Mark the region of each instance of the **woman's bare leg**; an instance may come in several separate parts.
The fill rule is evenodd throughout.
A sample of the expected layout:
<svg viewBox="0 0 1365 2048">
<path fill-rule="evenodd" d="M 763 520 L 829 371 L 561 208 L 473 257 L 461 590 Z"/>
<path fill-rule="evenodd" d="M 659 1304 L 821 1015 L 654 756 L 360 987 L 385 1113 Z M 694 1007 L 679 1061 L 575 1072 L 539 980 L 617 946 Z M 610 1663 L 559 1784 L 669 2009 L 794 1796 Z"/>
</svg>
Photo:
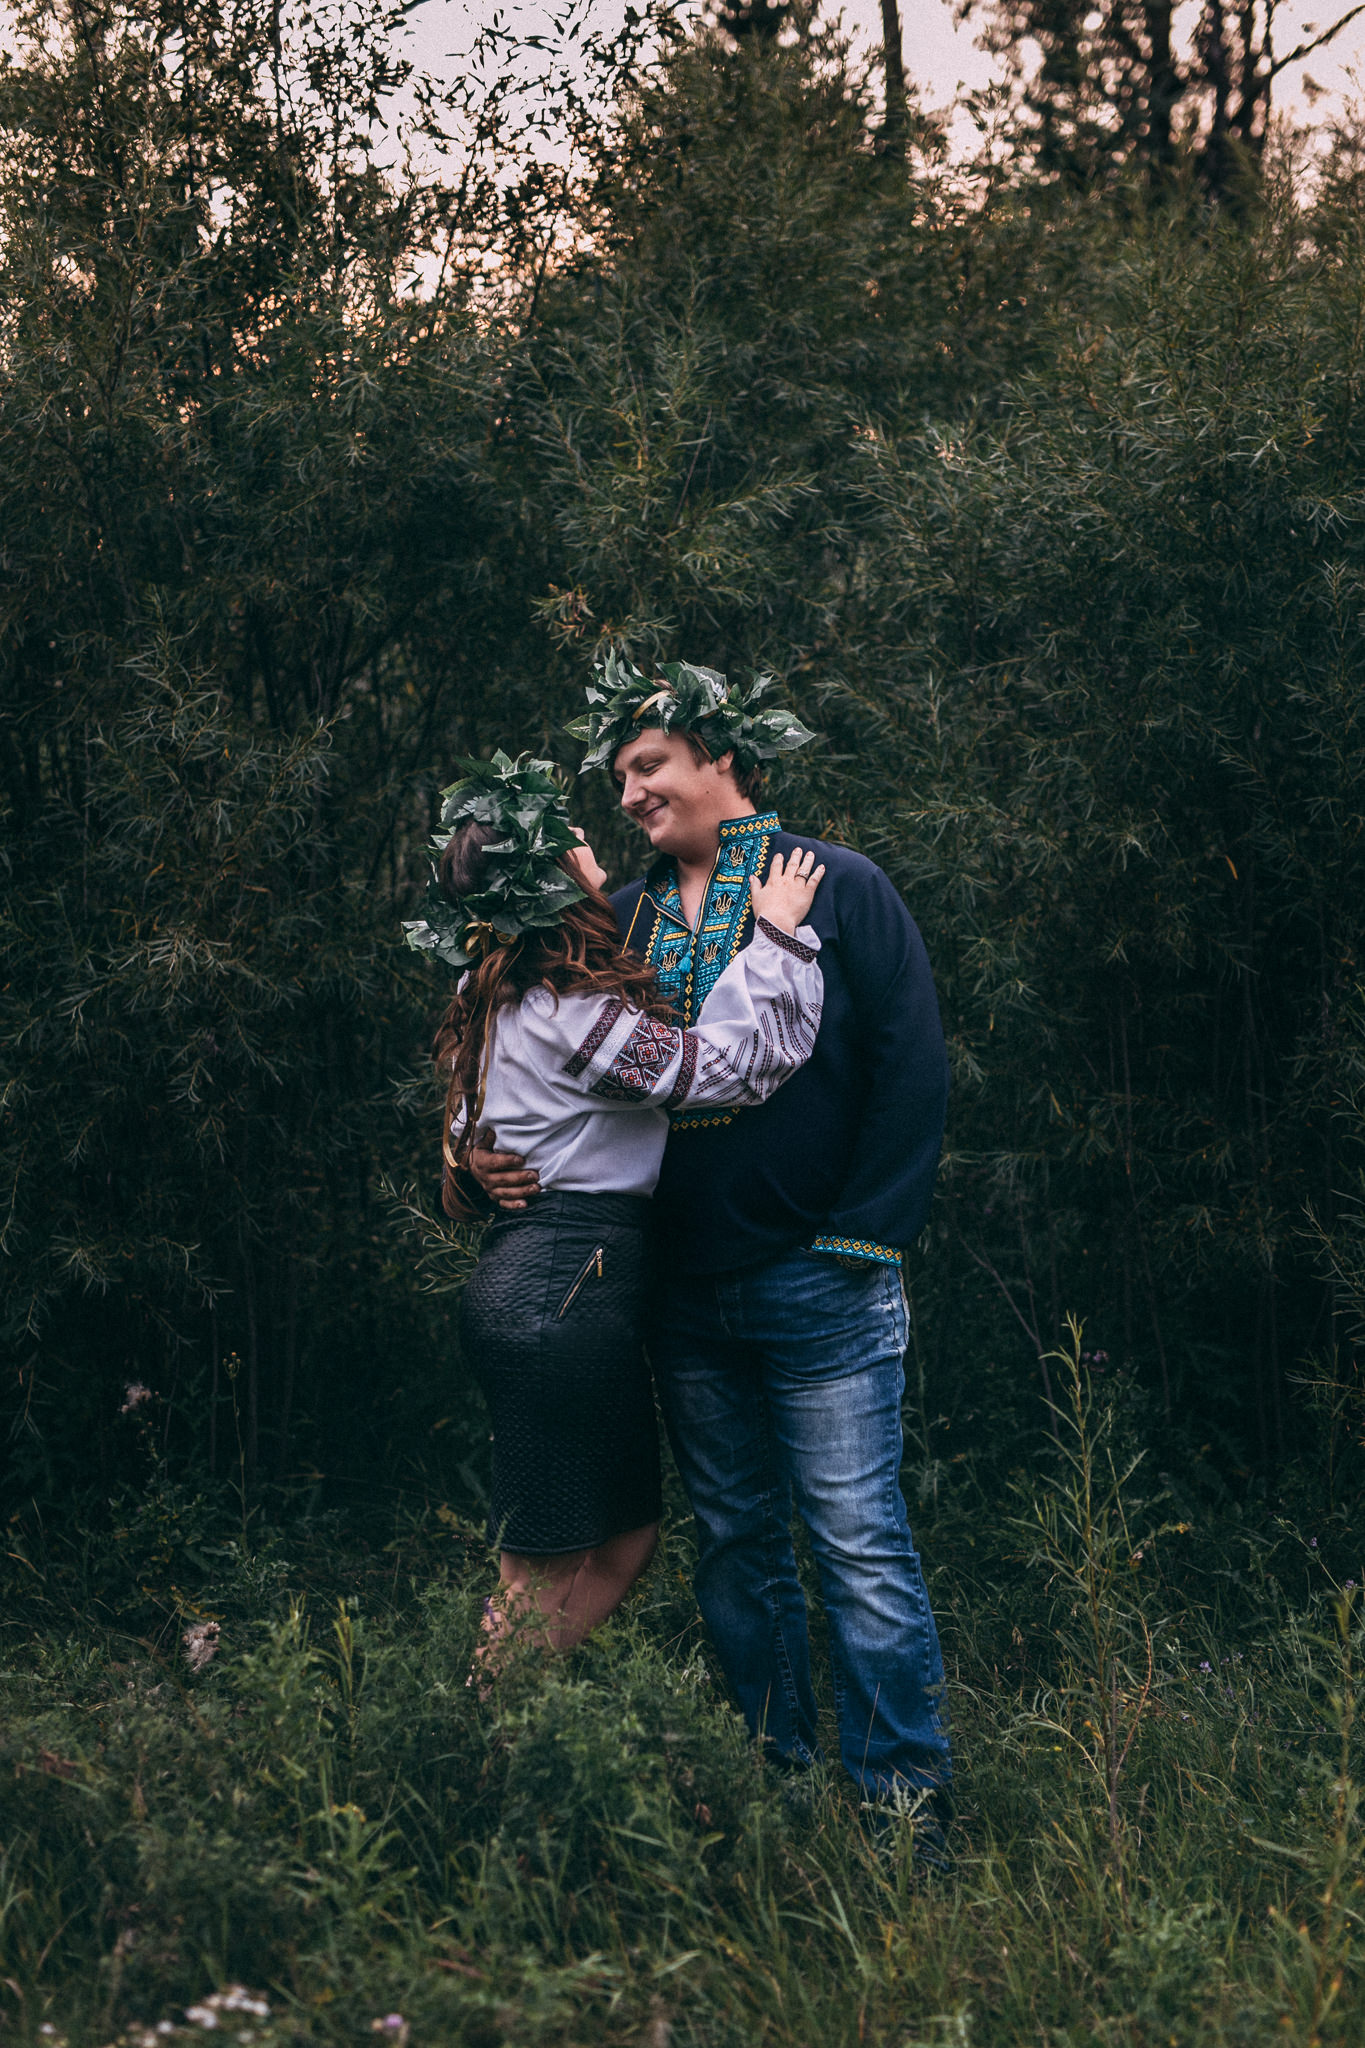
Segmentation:
<svg viewBox="0 0 1365 2048">
<path fill-rule="evenodd" d="M 571 1648 L 613 1612 L 648 1565 L 657 1546 L 658 1526 L 657 1522 L 619 1535 L 588 1553 L 578 1570 L 562 1609 L 563 1621 L 559 1648 Z"/>
<path fill-rule="evenodd" d="M 550 1556 L 529 1555 L 505 1551 L 501 1553 L 498 1587 L 486 1605 L 482 1624 L 488 1639 L 480 1652 L 486 1656 L 498 1640 L 512 1633 L 550 1649 L 561 1647 L 557 1639 L 559 1619 L 576 1579 L 592 1553 L 587 1550 Z"/>
<path fill-rule="evenodd" d="M 555 1556 L 535 1556 L 502 1552 L 498 1590 L 486 1606 L 483 1622 L 485 1638 L 477 1659 L 485 1667 L 495 1656 L 497 1642 L 514 1627 L 547 1648 L 560 1652 L 573 1648 L 616 1607 L 647 1566 L 657 1545 L 657 1522 L 622 1534 L 593 1549 Z"/>
</svg>

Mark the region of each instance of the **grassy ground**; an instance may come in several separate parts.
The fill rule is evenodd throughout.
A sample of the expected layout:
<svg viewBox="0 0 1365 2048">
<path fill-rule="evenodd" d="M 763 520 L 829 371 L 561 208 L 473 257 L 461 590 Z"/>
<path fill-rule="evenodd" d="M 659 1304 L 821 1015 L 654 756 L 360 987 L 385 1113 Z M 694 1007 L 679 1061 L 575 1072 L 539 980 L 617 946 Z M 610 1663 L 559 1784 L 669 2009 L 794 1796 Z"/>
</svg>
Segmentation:
<svg viewBox="0 0 1365 2048">
<path fill-rule="evenodd" d="M 1005 1500 L 963 1481 L 917 1515 L 948 1655 L 962 1798 L 954 1877 L 917 1884 L 907 1836 L 874 1844 L 837 1773 L 784 1783 L 759 1764 L 717 1681 L 689 1594 L 686 1525 L 679 1517 L 630 1609 L 568 1661 L 522 1657 L 489 1707 L 464 1684 L 488 1567 L 476 1530 L 437 1503 L 407 1503 L 382 1539 L 363 1541 L 334 1514 L 234 1530 L 210 1501 L 161 1479 L 129 1498 L 99 1541 L 12 1524 L 0 1680 L 0 2042 L 95 2044 L 172 2040 L 514 2044 L 1016 2044 L 1357 2043 L 1364 2037 L 1357 1659 L 1365 1655 L 1349 1560 L 1360 1547 L 1341 1511 L 1305 1530 L 1233 1513 L 1182 1519 L 1178 1496 L 1144 1508 L 1078 1372 L 1060 1443 Z M 182 1633 L 216 1618 L 217 1653 L 192 1671 Z"/>
</svg>

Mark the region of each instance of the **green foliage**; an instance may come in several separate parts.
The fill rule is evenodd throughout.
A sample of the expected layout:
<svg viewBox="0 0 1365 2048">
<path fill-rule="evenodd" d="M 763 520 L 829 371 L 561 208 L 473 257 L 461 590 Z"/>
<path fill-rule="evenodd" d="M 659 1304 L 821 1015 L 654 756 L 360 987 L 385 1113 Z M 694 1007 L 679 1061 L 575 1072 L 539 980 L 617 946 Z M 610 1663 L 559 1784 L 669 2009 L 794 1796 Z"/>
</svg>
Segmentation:
<svg viewBox="0 0 1365 2048">
<path fill-rule="evenodd" d="M 1326 1215 L 1359 1168 L 1360 1118 L 1341 1113 L 1342 1090 L 1360 1065 L 1358 558 L 1359 238 L 1315 244 L 1312 223 L 1284 193 L 1256 225 L 1213 230 L 1181 213 L 1119 225 L 1099 206 L 1063 213 L 1040 243 L 1017 195 L 947 193 L 931 165 L 910 182 L 854 141 L 856 106 L 827 43 L 718 63 L 704 42 L 680 51 L 630 112 L 611 204 L 631 235 L 603 251 L 588 322 L 577 275 L 557 281 L 521 392 L 566 565 L 541 607 L 565 693 L 589 648 L 612 640 L 653 657 L 676 644 L 724 669 L 770 664 L 799 687 L 801 713 L 830 743 L 785 765 L 778 795 L 791 823 L 846 839 L 886 865 L 925 929 L 956 1065 L 947 1162 L 918 1290 L 935 1400 L 963 1412 L 951 1358 L 1007 1353 L 1015 1383 L 1060 1333 L 1064 1294 L 1173 1415 L 1195 1410 L 1241 1465 L 1272 1466 L 1287 1425 L 1285 1371 L 1323 1333 L 1331 1299 L 1301 1228 L 1306 1204 Z"/>
<path fill-rule="evenodd" d="M 1 940 L 7 1053 L 5 1330 L 21 1375 L 18 1483 L 52 1486 L 67 1459 L 106 1475 L 117 1465 L 117 1387 L 146 1377 L 171 1401 L 173 1449 L 219 1466 L 225 1358 L 242 1357 L 247 1466 L 254 1475 L 291 1470 L 300 1420 L 311 1421 L 309 1462 L 345 1454 L 392 1357 L 417 1336 L 411 1315 L 381 1313 L 376 1288 L 385 1257 L 366 1191 L 376 1138 L 391 1165 L 410 1140 L 383 1105 L 389 1076 L 421 1042 L 420 995 L 395 961 L 390 886 L 410 828 L 427 823 L 420 784 L 459 659 L 416 673 L 396 642 L 483 529 L 464 480 L 466 447 L 486 436 L 492 355 L 456 278 L 438 298 L 410 298 L 410 269 L 442 230 L 431 189 L 378 176 L 369 122 L 400 74 L 383 11 L 353 6 L 330 25 L 244 6 L 200 11 L 186 34 L 179 10 L 29 11 L 37 42 L 0 72 L 5 377 L 0 403 L 5 581 L 3 796 L 8 882 Z M 351 1394 L 317 1414 L 316 1393 L 340 1372 Z M 432 1351 L 445 1334 L 419 1318 Z"/>
<path fill-rule="evenodd" d="M 1251 1401 L 1264 1448 L 1279 1436 L 1283 1314 L 1305 1335 L 1319 1309 L 1302 1266 L 1301 1210 L 1357 1169 L 1360 1124 L 1340 1115 L 1342 1084 L 1359 1068 L 1359 721 L 1354 377 L 1361 272 L 1221 239 L 1201 249 L 1162 229 L 1137 246 L 1078 332 L 1057 335 L 1059 374 L 1029 376 L 998 424 L 865 439 L 862 461 L 883 538 L 868 548 L 856 670 L 841 662 L 845 742 L 896 762 L 897 788 L 882 804 L 853 758 L 842 812 L 903 885 L 929 931 L 959 1071 L 951 1172 L 975 1218 L 963 1248 L 985 1262 L 1041 1352 L 1060 1318 L 1054 1275 L 1088 1258 L 1090 1327 L 1145 1351 L 1167 1402 L 1194 1371 L 1207 1396 Z M 1196 1345 L 1234 1330 L 1246 1371 L 1209 1382 L 1166 1341 L 1176 1304 Z M 1012 1249 L 979 1228 L 987 1206 L 1014 1216 Z"/>
<path fill-rule="evenodd" d="M 386 18 L 357 5 L 324 51 L 288 17 L 277 93 L 270 21 L 245 5 L 181 49 L 168 16 L 115 10 L 90 44 L 72 16 L 36 9 L 44 40 L 0 74 L 5 360 L 0 419 L 6 632 L 0 746 L 9 885 L 2 919 L 5 1322 L 17 1497 L 133 1478 L 121 1388 L 151 1384 L 177 1485 L 371 1477 L 421 1463 L 478 1503 L 482 1426 L 441 1295 L 414 1292 L 402 1211 L 374 1201 L 380 1174 L 413 1188 L 435 1167 L 435 1099 L 420 1075 L 433 992 L 396 945 L 450 761 L 510 740 L 559 758 L 595 653 L 778 672 L 825 744 L 784 761 L 775 795 L 795 825 L 849 839 L 888 867 L 927 934 L 957 1076 L 939 1205 L 914 1262 L 924 1466 L 945 1483 L 1013 1438 L 1067 1302 L 1172 1420 L 1190 1417 L 1235 1486 L 1296 1440 L 1289 1374 L 1350 1388 L 1345 1282 L 1360 1146 L 1358 314 L 1365 271 L 1344 144 L 1312 218 L 1283 196 L 1237 229 L 1047 206 L 991 165 L 948 173 L 928 126 L 891 162 L 838 36 L 815 25 L 793 42 L 674 40 L 631 83 L 561 194 L 576 233 L 550 257 L 496 181 L 379 168 L 368 112 L 400 72 Z M 583 780 L 583 818 L 621 874 L 640 857 L 608 790 Z M 1330 1485 L 1355 1484 L 1361 1435 L 1338 1402 Z M 492 97 L 478 161 L 526 164 Z"/>
<path fill-rule="evenodd" d="M 19 2040 L 131 2041 L 213 1995 L 263 2041 L 351 2041 L 394 2013 L 394 2041 L 911 2042 L 1349 2042 L 1358 2029 L 1360 1560 L 1363 1121 L 1360 405 L 1365 265 L 1357 142 L 1341 138 L 1312 204 L 1272 174 L 1236 222 L 1044 191 L 998 146 L 959 166 L 912 107 L 906 151 L 890 150 L 839 35 L 795 12 L 788 37 L 673 34 L 646 65 L 592 43 L 617 96 L 592 119 L 545 52 L 521 113 L 526 51 L 485 45 L 452 98 L 406 75 L 387 8 L 164 7 L 28 6 L 0 80 L 0 781 L 7 886 L 0 910 L 7 1636 L 0 1704 L 6 2023 Z M 575 765 L 562 729 L 606 655 L 775 674 L 824 744 L 783 761 L 772 793 L 790 824 L 860 846 L 900 884 L 929 941 L 955 1064 L 953 1114 L 934 1222 L 907 1262 L 915 1335 L 914 1457 L 964 1767 L 960 1873 L 938 1894 L 916 1890 L 905 1838 L 877 1849 L 838 1784 L 765 1778 L 707 1667 L 678 1530 L 626 1616 L 562 1667 L 520 1661 L 488 1711 L 464 1685 L 482 1591 L 486 1419 L 454 1341 L 452 1304 L 477 1248 L 434 1216 L 437 1101 L 422 1059 L 435 1000 L 401 944 L 450 763 L 507 744 Z M 582 817 L 623 878 L 640 858 L 602 777 L 581 782 Z M 1185 1533 L 1148 1546 L 1129 1491 L 1138 1447 Z M 577 153 L 536 156 L 537 119 Z"/>
<path fill-rule="evenodd" d="M 6 2029 L 23 2042 L 134 2043 L 158 2024 L 201 2039 L 210 1996 L 267 2044 L 352 2042 L 392 2013 L 415 2042 L 601 2042 L 774 2043 L 1125 2038 L 1140 2047 L 1288 2040 L 1344 2048 L 1357 2036 L 1360 2005 L 1360 1612 L 1319 1567 L 1311 1592 L 1291 1591 L 1298 1546 L 1281 1536 L 1252 1599 L 1218 1588 L 1237 1541 L 1232 1525 L 1203 1530 L 1203 1566 L 1171 1549 L 1157 1598 L 1188 1617 L 1160 1638 L 1123 1776 L 1125 1839 L 1120 1893 L 1083 1733 L 1085 1647 L 1058 1625 L 1072 1583 L 1013 1554 L 1013 1534 L 978 1496 L 931 1531 L 961 1770 L 956 1874 L 922 1888 L 895 1841 L 868 1836 L 851 1793 L 824 1772 L 794 1783 L 767 1772 L 679 1614 L 678 1582 L 690 1563 L 678 1527 L 624 1615 L 563 1662 L 522 1651 L 487 1707 L 466 1683 L 489 1565 L 449 1513 L 367 1547 L 336 1523 L 275 1530 L 276 1576 L 250 1585 L 227 1559 L 203 1587 L 221 1622 L 215 1655 L 196 1670 L 173 1634 L 143 1641 L 90 1624 L 89 1589 L 61 1546 L 6 1567 L 6 1613 L 42 1628 L 11 1638 L 0 1680 Z M 1064 1536 L 1069 1563 L 1105 1567 L 1107 1537 Z M 1038 1695 L 1067 1705 L 1079 1743 L 1050 1729 Z"/>
<path fill-rule="evenodd" d="M 1027 1564 L 1042 1573 L 1053 1596 L 1052 1621 L 1062 1660 L 1062 1681 L 1039 1722 L 1042 1730 L 1059 1734 L 1090 1763 L 1103 1796 L 1103 1828 L 1108 1840 L 1111 1874 L 1126 1906 L 1129 1839 L 1120 1795 L 1125 1771 L 1151 1697 L 1160 1622 L 1149 1619 L 1145 1587 L 1152 1574 L 1152 1550 L 1157 1538 L 1188 1529 L 1179 1523 L 1141 1530 L 1133 1524 L 1137 1506 L 1130 1487 L 1141 1458 L 1116 1455 L 1114 1406 L 1096 1403 L 1090 1372 L 1092 1353 L 1082 1351 L 1082 1327 L 1072 1318 L 1068 1349 L 1050 1355 L 1061 1377 L 1061 1393 L 1052 1414 L 1057 1465 L 1017 1484 L 1020 1500 L 1017 1526 L 1028 1545 Z"/>
</svg>

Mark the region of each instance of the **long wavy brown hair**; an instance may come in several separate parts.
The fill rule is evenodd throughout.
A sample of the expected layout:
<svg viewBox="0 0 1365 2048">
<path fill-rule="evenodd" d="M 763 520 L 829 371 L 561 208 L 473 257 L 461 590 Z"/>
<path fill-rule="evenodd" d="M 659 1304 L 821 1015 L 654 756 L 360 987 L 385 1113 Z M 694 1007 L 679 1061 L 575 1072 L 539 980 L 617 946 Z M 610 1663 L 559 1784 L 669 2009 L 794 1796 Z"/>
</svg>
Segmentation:
<svg viewBox="0 0 1365 2048">
<path fill-rule="evenodd" d="M 664 1022 L 672 1015 L 649 964 L 623 950 L 615 915 L 603 891 L 588 886 L 575 868 L 574 877 L 587 892 L 554 926 L 528 931 L 508 943 L 491 945 L 471 968 L 437 1028 L 431 1050 L 438 1075 L 448 1083 L 443 1126 L 443 1156 L 448 1170 L 463 1166 L 473 1145 L 481 1110 L 486 1058 L 498 1010 L 520 1002 L 532 987 L 548 986 L 557 996 L 580 993 L 621 997 L 628 1005 Z M 438 886 L 455 903 L 484 886 L 484 847 L 498 837 L 498 828 L 468 821 L 451 836 L 438 865 Z M 458 1139 L 452 1145 L 450 1125 L 462 1106 L 466 1117 Z"/>
</svg>

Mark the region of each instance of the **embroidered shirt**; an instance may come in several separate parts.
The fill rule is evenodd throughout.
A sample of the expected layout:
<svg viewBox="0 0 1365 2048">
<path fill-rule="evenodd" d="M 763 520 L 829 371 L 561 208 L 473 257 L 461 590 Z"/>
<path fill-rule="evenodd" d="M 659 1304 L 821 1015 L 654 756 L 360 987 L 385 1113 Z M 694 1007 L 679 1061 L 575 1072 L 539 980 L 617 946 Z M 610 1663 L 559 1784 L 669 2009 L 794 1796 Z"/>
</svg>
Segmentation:
<svg viewBox="0 0 1365 2048">
<path fill-rule="evenodd" d="M 763 920 L 753 940 L 716 983 L 693 1025 L 659 1022 L 614 997 L 562 995 L 539 986 L 497 1016 L 487 1070 L 482 1126 L 538 1172 L 542 1188 L 649 1195 L 654 1191 L 667 1137 L 669 1104 L 752 1105 L 765 1101 L 810 1055 L 819 1028 L 823 985 L 817 936 L 806 926 L 794 937 Z"/>
<path fill-rule="evenodd" d="M 736 903 L 724 914 L 714 900 L 728 874 L 766 873 L 773 853 L 805 847 L 827 868 L 809 917 L 823 944 L 824 1005 L 820 1031 L 810 1060 L 769 1101 L 742 1109 L 685 1103 L 676 1107 L 654 1206 L 673 1260 L 682 1272 L 723 1274 L 805 1247 L 859 1260 L 896 1263 L 921 1230 L 930 1206 L 943 1129 L 949 1071 L 933 982 L 921 936 L 889 878 L 869 860 L 843 847 L 787 833 L 769 812 L 722 825 L 718 863 L 709 882 L 696 937 L 727 914 L 736 918 L 722 941 L 742 960 L 747 930 Z M 670 861 L 659 860 L 645 877 L 615 893 L 613 903 L 628 944 L 654 961 L 685 1021 L 698 984 L 685 922 L 668 889 L 677 882 Z M 741 851 L 742 865 L 724 859 L 731 845 Z"/>
<path fill-rule="evenodd" d="M 769 812 L 722 823 L 716 861 L 708 881 L 695 927 L 690 927 L 682 907 L 676 862 L 666 855 L 650 871 L 636 913 L 634 930 L 626 935 L 628 943 L 655 966 L 657 978 L 681 1024 L 692 1024 L 723 971 L 750 936 L 752 924 L 749 878 L 766 872 L 770 842 L 781 827 L 776 812 Z"/>
</svg>

